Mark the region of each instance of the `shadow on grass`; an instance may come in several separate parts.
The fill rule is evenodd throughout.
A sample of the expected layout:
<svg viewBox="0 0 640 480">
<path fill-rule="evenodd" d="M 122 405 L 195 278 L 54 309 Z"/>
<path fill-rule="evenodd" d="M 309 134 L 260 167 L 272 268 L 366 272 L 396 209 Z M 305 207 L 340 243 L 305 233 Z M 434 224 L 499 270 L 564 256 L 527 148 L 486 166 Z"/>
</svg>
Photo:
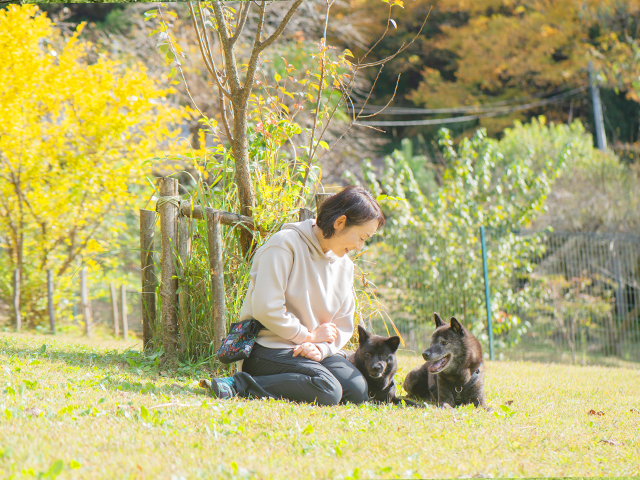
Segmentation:
<svg viewBox="0 0 640 480">
<path fill-rule="evenodd" d="M 0 359 L 3 355 L 8 358 L 14 357 L 28 361 L 63 363 L 71 367 L 111 370 L 106 378 L 113 374 L 113 368 L 122 369 L 122 373 L 138 376 L 139 380 L 136 384 L 162 379 L 174 379 L 178 381 L 194 380 L 203 376 L 209 376 L 208 362 L 202 362 L 197 364 L 183 363 L 175 359 L 163 360 L 161 351 L 150 352 L 144 353 L 136 350 L 128 349 L 121 352 L 116 350 L 97 352 L 93 347 L 82 345 L 57 345 L 44 342 L 38 347 L 33 348 L 23 344 L 14 337 L 0 337 Z"/>
</svg>

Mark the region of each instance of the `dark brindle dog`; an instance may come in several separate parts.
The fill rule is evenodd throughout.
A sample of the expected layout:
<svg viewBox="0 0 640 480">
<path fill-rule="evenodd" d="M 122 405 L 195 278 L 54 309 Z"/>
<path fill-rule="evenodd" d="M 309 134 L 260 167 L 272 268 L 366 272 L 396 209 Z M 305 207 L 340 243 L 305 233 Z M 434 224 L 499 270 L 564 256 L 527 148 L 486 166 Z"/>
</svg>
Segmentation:
<svg viewBox="0 0 640 480">
<path fill-rule="evenodd" d="M 473 403 L 476 407 L 480 406 L 486 409 L 484 391 L 484 368 L 482 364 L 482 348 L 477 339 L 452 316 L 450 325 L 446 325 L 438 315 L 434 313 L 436 329 L 432 336 L 430 347 L 422 353 L 426 363 L 420 367 L 413 369 L 406 377 L 403 387 L 409 396 L 436 403 L 438 406 L 451 407 Z"/>
<path fill-rule="evenodd" d="M 360 371 L 367 381 L 370 399 L 386 403 L 400 404 L 404 401 L 407 405 L 418 406 L 414 402 L 396 397 L 396 387 L 394 376 L 397 370 L 397 360 L 396 353 L 400 343 L 399 336 L 385 337 L 371 334 L 358 324 L 358 334 L 359 348 L 354 352 L 343 352 L 348 360 Z"/>
</svg>

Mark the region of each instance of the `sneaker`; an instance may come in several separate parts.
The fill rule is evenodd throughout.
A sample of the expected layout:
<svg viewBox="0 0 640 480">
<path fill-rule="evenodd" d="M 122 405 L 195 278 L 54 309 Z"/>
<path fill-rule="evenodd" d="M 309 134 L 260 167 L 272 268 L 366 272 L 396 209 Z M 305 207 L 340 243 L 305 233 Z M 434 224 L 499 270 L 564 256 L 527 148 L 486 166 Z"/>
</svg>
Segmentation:
<svg viewBox="0 0 640 480">
<path fill-rule="evenodd" d="M 237 396 L 237 392 L 235 388 L 235 382 L 233 377 L 226 377 L 224 378 L 214 378 L 211 380 L 201 379 L 199 383 L 200 387 L 210 390 L 213 396 L 221 399 L 230 398 Z"/>
</svg>

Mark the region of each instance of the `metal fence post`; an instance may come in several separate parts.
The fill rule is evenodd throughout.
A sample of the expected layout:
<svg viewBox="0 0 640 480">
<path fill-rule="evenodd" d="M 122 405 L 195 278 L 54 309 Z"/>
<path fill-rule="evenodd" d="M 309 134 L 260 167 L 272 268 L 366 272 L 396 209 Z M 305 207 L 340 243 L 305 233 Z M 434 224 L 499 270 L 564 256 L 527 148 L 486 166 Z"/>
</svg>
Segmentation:
<svg viewBox="0 0 640 480">
<path fill-rule="evenodd" d="M 493 333 L 492 318 L 490 300 L 490 294 L 488 272 L 486 249 L 485 232 L 484 226 L 481 226 L 480 229 L 482 252 L 483 265 L 485 289 L 485 298 L 487 317 L 487 325 L 489 337 L 490 360 L 494 360 L 494 346 Z"/>
</svg>

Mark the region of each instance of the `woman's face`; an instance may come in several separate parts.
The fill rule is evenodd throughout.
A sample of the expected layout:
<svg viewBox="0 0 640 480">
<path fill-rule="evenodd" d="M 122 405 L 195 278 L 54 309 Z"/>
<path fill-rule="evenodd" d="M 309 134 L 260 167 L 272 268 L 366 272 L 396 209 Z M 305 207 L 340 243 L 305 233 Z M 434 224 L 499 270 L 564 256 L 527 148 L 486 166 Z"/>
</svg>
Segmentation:
<svg viewBox="0 0 640 480">
<path fill-rule="evenodd" d="M 335 234 L 329 239 L 327 239 L 330 250 L 339 257 L 341 257 L 353 250 L 359 250 L 363 248 L 365 241 L 373 235 L 378 228 L 379 224 L 377 219 L 371 220 L 361 225 L 346 227 L 346 216 L 344 215 L 337 219 L 334 224 Z"/>
</svg>

